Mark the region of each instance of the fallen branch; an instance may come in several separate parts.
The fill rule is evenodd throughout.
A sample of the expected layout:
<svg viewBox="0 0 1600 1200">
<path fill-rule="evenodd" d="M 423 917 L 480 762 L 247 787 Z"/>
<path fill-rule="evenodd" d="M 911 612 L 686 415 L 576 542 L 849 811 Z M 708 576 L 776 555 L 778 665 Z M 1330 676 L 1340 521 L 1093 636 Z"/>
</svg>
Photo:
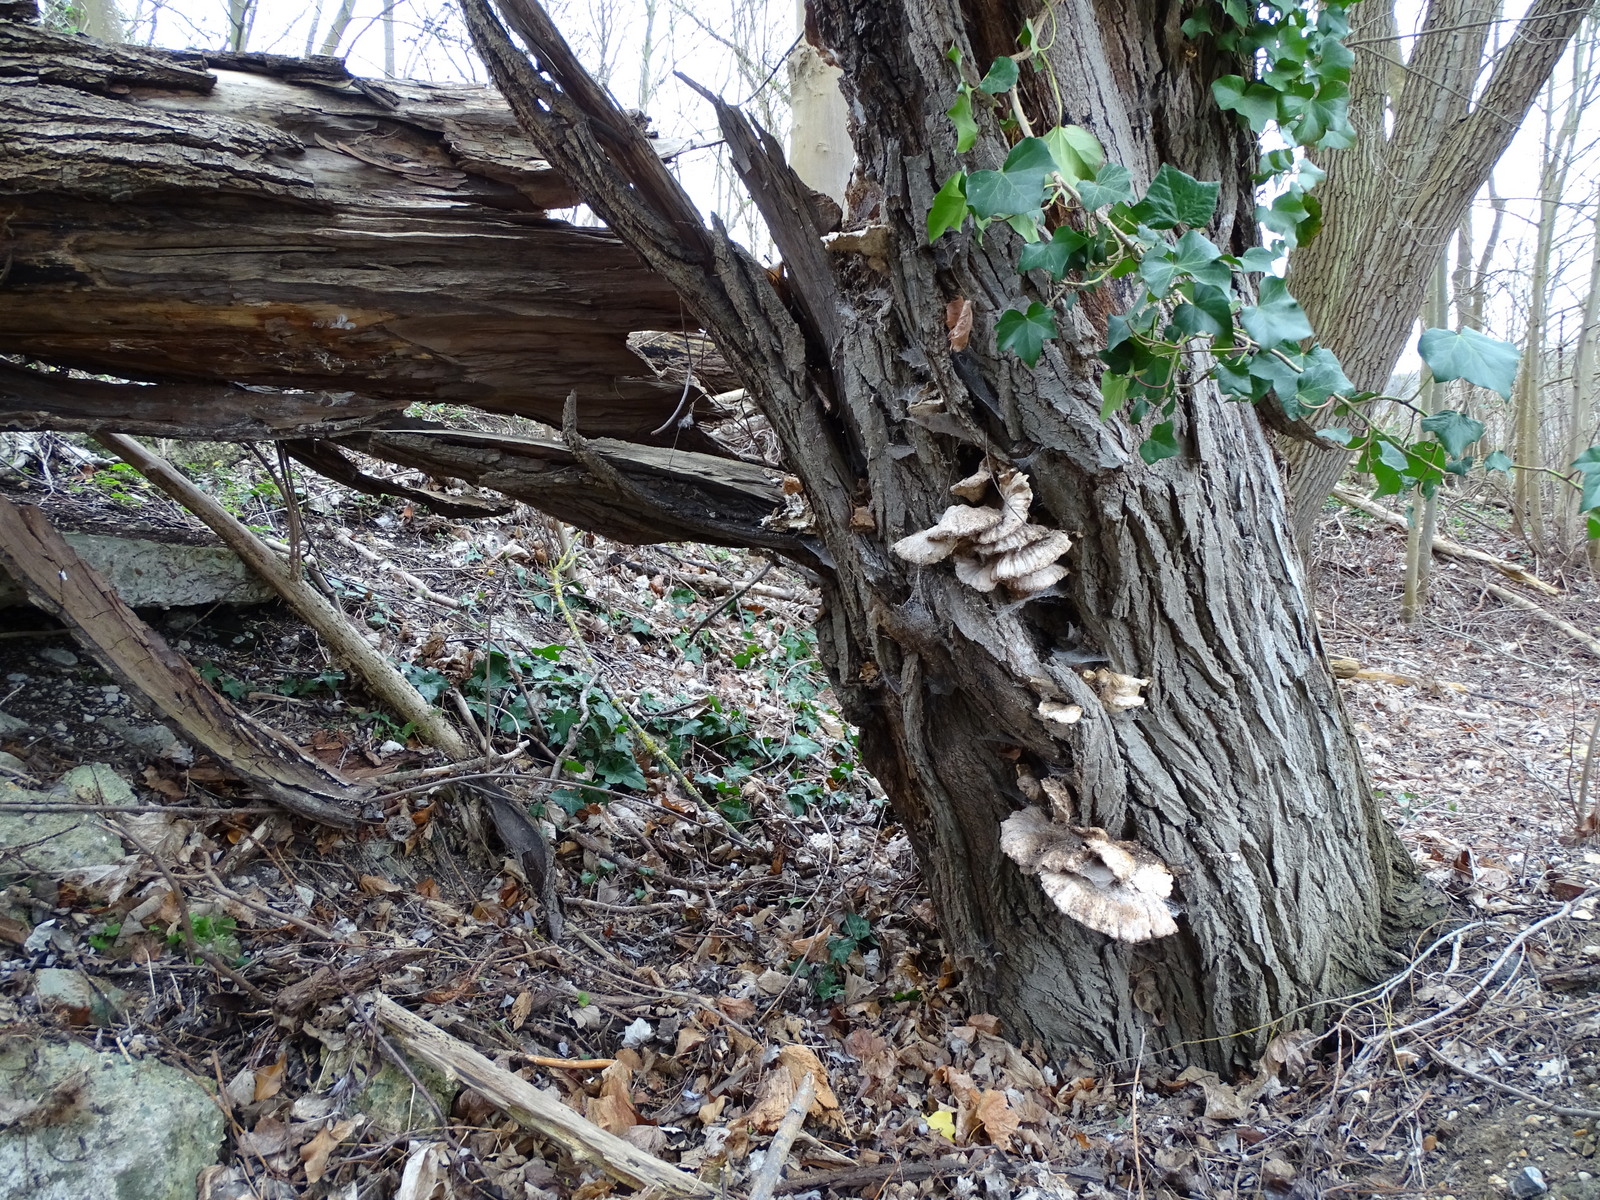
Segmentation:
<svg viewBox="0 0 1600 1200">
<path fill-rule="evenodd" d="M 369 643 L 342 612 L 306 582 L 292 575 L 285 564 L 216 500 L 200 490 L 178 470 L 132 438 L 117 434 L 102 434 L 96 439 L 210 527 L 230 548 L 316 631 L 338 659 L 360 676 L 371 692 L 405 722 L 412 725 L 420 738 L 455 759 L 472 758 L 472 751 L 438 710 L 429 705 L 392 664 Z"/>
<path fill-rule="evenodd" d="M 1520 595 L 1485 580 L 1482 585 L 1492 595 L 1508 604 L 1527 612 L 1543 623 L 1573 639 L 1595 656 L 1600 659 L 1600 640 L 1574 625 L 1551 613 L 1536 603 Z"/>
<path fill-rule="evenodd" d="M 809 1071 L 802 1079 L 788 1108 L 766 1151 L 764 1160 L 754 1179 L 749 1195 L 749 1200 L 771 1200 L 795 1139 L 804 1123 L 815 1095 L 815 1078 Z"/>
<path fill-rule="evenodd" d="M 1516 1097 L 1536 1106 L 1561 1115 L 1591 1120 L 1600 1117 L 1600 1110 L 1572 1107 L 1558 1104 L 1517 1086 L 1495 1079 L 1454 1060 L 1437 1049 L 1431 1048 L 1427 1051 L 1435 1061 L 1458 1074 Z"/>
<path fill-rule="evenodd" d="M 1524 568 L 1512 562 L 1466 546 L 1449 539 L 1435 536 L 1430 546 L 1435 553 L 1489 567 L 1513 580 L 1550 596 L 1561 595 L 1560 589 L 1540 579 Z M 1345 488 L 1339 487 L 1334 489 L 1333 498 L 1346 505 L 1402 530 L 1409 528 L 1405 517 Z"/>
<path fill-rule="evenodd" d="M 711 1200 L 717 1195 L 713 1187 L 604 1130 L 509 1071 L 499 1067 L 476 1050 L 378 992 L 370 992 L 361 1001 L 371 1006 L 373 1015 L 397 1037 L 403 1049 L 467 1087 L 473 1088 L 523 1125 L 560 1144 L 574 1158 L 592 1164 L 614 1178 L 634 1187 L 656 1188 L 669 1195 Z"/>
<path fill-rule="evenodd" d="M 77 640 L 115 679 L 146 699 L 191 740 L 272 801 L 286 809 L 322 823 L 348 828 L 360 823 L 359 806 L 372 794 L 369 788 L 353 785 L 307 756 L 292 742 L 238 711 L 203 680 L 193 667 L 130 609 L 104 579 L 77 554 L 36 506 L 17 506 L 0 495 L 0 560 L 26 587 L 33 603 L 70 626 Z"/>
<path fill-rule="evenodd" d="M 803 1173 L 782 1181 L 775 1187 L 775 1194 L 784 1195 L 830 1188 L 849 1190 L 874 1184 L 883 1185 L 892 1181 L 915 1182 L 944 1175 L 975 1173 L 980 1163 L 956 1156 L 931 1160 L 911 1161 L 903 1160 L 887 1162 L 882 1164 Z"/>
<path fill-rule="evenodd" d="M 1467 685 L 1455 682 L 1423 679 L 1398 673 L 1362 667 L 1358 660 L 1347 657 L 1330 657 L 1328 661 L 1335 678 L 1366 682 L 1379 682 L 1402 686 L 1422 686 L 1430 684 L 1464 693 L 1471 692 Z"/>
</svg>

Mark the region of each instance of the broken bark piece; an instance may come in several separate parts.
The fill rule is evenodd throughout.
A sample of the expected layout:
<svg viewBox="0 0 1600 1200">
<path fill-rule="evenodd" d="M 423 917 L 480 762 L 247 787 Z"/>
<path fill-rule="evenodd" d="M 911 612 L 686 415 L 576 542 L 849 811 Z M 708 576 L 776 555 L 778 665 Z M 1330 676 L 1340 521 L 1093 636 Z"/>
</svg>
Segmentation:
<svg viewBox="0 0 1600 1200">
<path fill-rule="evenodd" d="M 473 1088 L 524 1126 L 560 1144 L 573 1158 L 592 1164 L 614 1178 L 635 1187 L 659 1189 L 669 1195 L 711 1200 L 717 1195 L 715 1188 L 604 1130 L 509 1071 L 497 1066 L 475 1049 L 376 991 L 363 997 L 361 1003 L 394 1034 L 403 1049 L 469 1088 Z"/>
<path fill-rule="evenodd" d="M 307 756 L 285 738 L 238 711 L 209 687 L 193 668 L 133 612 L 33 506 L 18 506 L 0 495 L 0 559 L 12 575 L 23 581 L 34 604 L 71 626 L 79 643 L 110 673 L 133 692 L 142 695 L 189 738 L 272 801 L 311 820 L 346 828 L 361 823 L 359 806 L 372 795 L 370 789 L 352 785 Z"/>
<path fill-rule="evenodd" d="M 1088 927 L 1120 941 L 1141 942 L 1173 934 L 1178 930 L 1166 900 L 1174 885 L 1169 867 L 1138 842 L 1111 840 L 1104 830 L 1093 828 L 1072 829 L 1054 822 L 1040 810 L 1029 808 L 1010 815 L 1001 826 L 1001 850 L 1023 870 L 1038 877 L 1044 891 L 1062 912 Z"/>
</svg>

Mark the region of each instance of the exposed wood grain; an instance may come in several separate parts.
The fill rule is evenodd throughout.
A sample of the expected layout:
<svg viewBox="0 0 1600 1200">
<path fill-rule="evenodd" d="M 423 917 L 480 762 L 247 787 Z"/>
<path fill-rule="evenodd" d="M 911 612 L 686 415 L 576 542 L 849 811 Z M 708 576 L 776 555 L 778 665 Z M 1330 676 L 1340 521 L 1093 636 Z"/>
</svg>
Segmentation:
<svg viewBox="0 0 1600 1200">
<path fill-rule="evenodd" d="M 718 1194 L 714 1188 L 604 1130 L 519 1077 L 499 1067 L 465 1043 L 405 1009 L 380 992 L 365 995 L 361 1002 L 371 1005 L 374 1016 L 395 1035 L 405 1050 L 466 1086 L 476 1090 L 523 1125 L 559 1143 L 572 1157 L 593 1164 L 615 1179 L 636 1187 L 657 1188 L 670 1195 L 710 1200 Z"/>
<path fill-rule="evenodd" d="M 269 798 L 290 811 L 325 824 L 351 828 L 361 820 L 360 807 L 372 790 L 350 784 L 308 757 L 286 739 L 239 712 L 214 690 L 154 630 L 150 629 L 72 549 L 35 506 L 19 506 L 0 495 L 0 559 L 13 576 L 23 581 L 36 605 L 71 626 L 79 643 L 110 673 L 136 694 L 144 696 L 188 737 Z"/>
</svg>

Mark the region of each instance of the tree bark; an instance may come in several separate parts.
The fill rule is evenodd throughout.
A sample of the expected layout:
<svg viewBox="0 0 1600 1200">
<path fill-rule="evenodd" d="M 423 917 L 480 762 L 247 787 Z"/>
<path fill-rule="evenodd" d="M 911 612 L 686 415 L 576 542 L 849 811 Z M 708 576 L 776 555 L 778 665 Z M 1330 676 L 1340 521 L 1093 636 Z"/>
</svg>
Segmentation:
<svg viewBox="0 0 1600 1200">
<path fill-rule="evenodd" d="M 484 0 L 463 2 L 476 43 L 527 133 L 599 214 L 684 296 L 749 387 L 809 497 L 827 571 L 819 644 L 870 765 L 911 837 L 973 1003 L 1003 1016 L 1012 1035 L 1122 1059 L 1156 1048 L 1220 1065 L 1251 1057 L 1274 1024 L 1387 968 L 1386 933 L 1416 917 L 1422 901 L 1413 870 L 1368 789 L 1321 647 L 1268 447 L 1252 413 L 1196 379 L 1179 404 L 1182 454 L 1150 467 L 1137 458 L 1138 431 L 1099 418 L 1097 351 L 1114 296 L 1090 296 L 1033 372 L 993 349 L 993 320 L 1032 291 L 1012 266 L 1018 245 L 1003 229 L 926 244 L 922 223 L 935 189 L 959 164 L 945 113 L 959 76 L 944 52 L 954 43 L 977 69 L 1013 47 L 1025 5 L 811 0 L 814 29 L 842 68 L 861 187 L 883 197 L 867 218 L 886 225 L 892 251 L 880 265 L 823 250 L 816 212 L 773 141 L 719 104 L 721 130 L 786 262 L 786 293 L 717 229 L 710 230 L 531 0 L 501 0 L 499 8 L 538 66 L 513 46 Z M 1064 5 L 1051 59 L 1066 109 L 1143 181 L 1164 161 L 1222 184 L 1218 242 L 1239 250 L 1253 242 L 1250 144 L 1210 101 L 1209 80 L 1229 68 L 1179 35 L 1180 6 L 1148 0 L 1130 5 Z M 1025 804 L 1018 766 L 1068 785 L 1078 821 L 1142 842 L 1174 867 L 1184 911 L 1177 935 L 1130 947 L 1067 919 L 999 849 L 1000 822 Z M 1025 470 L 1036 494 L 1034 519 L 1081 536 L 1058 594 L 1011 605 L 962 585 L 944 566 L 915 569 L 888 553 L 889 542 L 931 524 L 986 451 Z M 1146 707 L 1113 714 L 1078 673 L 1093 662 L 1152 680 Z M 980 314 L 969 348 L 952 352 L 943 315 L 958 296 Z M 1074 701 L 1089 715 L 1067 728 L 1039 716 L 1041 701 Z M 1007 146 L 991 122 L 979 138 L 974 166 L 999 165 Z M 944 406 L 935 430 L 916 420 L 928 404 Z"/>
<path fill-rule="evenodd" d="M 698 427 L 653 434 L 679 408 L 682 386 L 662 380 L 627 346 L 630 333 L 684 329 L 682 303 L 613 234 L 548 220 L 543 210 L 576 201 L 570 186 L 538 158 L 497 96 L 487 89 L 355 80 L 337 61 L 287 59 L 261 54 L 175 54 L 104 45 L 0 20 L 0 350 L 102 374 L 174 385 L 253 386 L 270 411 L 270 394 L 289 389 L 347 397 L 351 417 L 415 402 L 466 405 L 560 424 L 566 396 L 576 388 L 584 433 L 718 452 Z M 238 397 L 210 435 L 237 430 Z M 204 421 L 211 412 L 190 397 L 180 401 Z M 162 394 L 144 391 L 132 403 L 159 406 Z M 300 395 L 275 405 L 281 411 L 313 400 Z M 337 399 L 319 415 L 342 420 Z"/>
<path fill-rule="evenodd" d="M 1384 392 L 1418 314 L 1429 277 L 1470 200 L 1485 183 L 1588 9 L 1569 0 L 1534 0 L 1505 49 L 1495 56 L 1488 81 L 1476 90 L 1485 39 L 1500 6 L 1496 0 L 1431 0 L 1421 34 L 1403 66 L 1397 57 L 1393 0 L 1366 0 L 1350 9 L 1357 59 L 1350 82 L 1352 119 L 1359 140 L 1353 148 L 1312 154 L 1328 175 L 1316 192 L 1323 206 L 1324 226 L 1315 240 L 1290 255 L 1288 286 L 1304 308 L 1321 343 L 1338 355 L 1350 380 L 1361 390 Z M 1351 457 L 1346 451 L 1285 439 L 1278 444 L 1287 474 L 1294 531 L 1302 550 L 1308 549 L 1316 518 Z M 1312 418 L 1319 425 L 1338 423 L 1330 412 Z"/>
</svg>

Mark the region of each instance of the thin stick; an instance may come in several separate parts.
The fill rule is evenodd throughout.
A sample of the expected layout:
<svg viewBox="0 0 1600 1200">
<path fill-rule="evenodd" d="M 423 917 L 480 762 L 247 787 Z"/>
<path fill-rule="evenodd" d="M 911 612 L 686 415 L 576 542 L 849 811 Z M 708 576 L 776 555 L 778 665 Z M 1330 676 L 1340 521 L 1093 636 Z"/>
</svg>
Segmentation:
<svg viewBox="0 0 1600 1200">
<path fill-rule="evenodd" d="M 1524 1100 L 1534 1105 L 1562 1115 L 1588 1119 L 1600 1119 L 1600 1110 L 1577 1108 L 1557 1104 L 1526 1090 L 1492 1078 L 1455 1061 L 1436 1049 L 1430 1048 L 1428 1052 L 1434 1060 L 1449 1069 L 1466 1077 Z"/>
<path fill-rule="evenodd" d="M 762 1164 L 754 1179 L 749 1195 L 749 1200 L 771 1200 L 793 1144 L 803 1125 L 815 1095 L 815 1079 L 808 1071 L 802 1079 L 768 1148 Z"/>
<path fill-rule="evenodd" d="M 225 898 L 251 909 L 260 914 L 288 924 L 292 924 L 313 935 L 329 942 L 337 942 L 342 941 L 330 932 L 313 923 L 287 913 L 283 913 L 246 897 L 226 887 L 221 882 L 209 865 L 205 865 L 202 869 L 214 889 Z"/>
<path fill-rule="evenodd" d="M 1600 738 L 1600 715 L 1599 714 L 1591 728 L 1580 780 L 1580 788 L 1577 807 L 1580 818 L 1587 806 L 1596 754 L 1596 743 Z M 1600 827 L 1600 797 L 1596 797 L 1596 825 Z"/>
<path fill-rule="evenodd" d="M 1504 602 L 1529 613 L 1537 619 L 1571 638 L 1600 659 L 1600 640 L 1574 625 L 1551 613 L 1536 603 L 1516 593 L 1484 580 L 1482 585 L 1488 592 Z"/>
</svg>

